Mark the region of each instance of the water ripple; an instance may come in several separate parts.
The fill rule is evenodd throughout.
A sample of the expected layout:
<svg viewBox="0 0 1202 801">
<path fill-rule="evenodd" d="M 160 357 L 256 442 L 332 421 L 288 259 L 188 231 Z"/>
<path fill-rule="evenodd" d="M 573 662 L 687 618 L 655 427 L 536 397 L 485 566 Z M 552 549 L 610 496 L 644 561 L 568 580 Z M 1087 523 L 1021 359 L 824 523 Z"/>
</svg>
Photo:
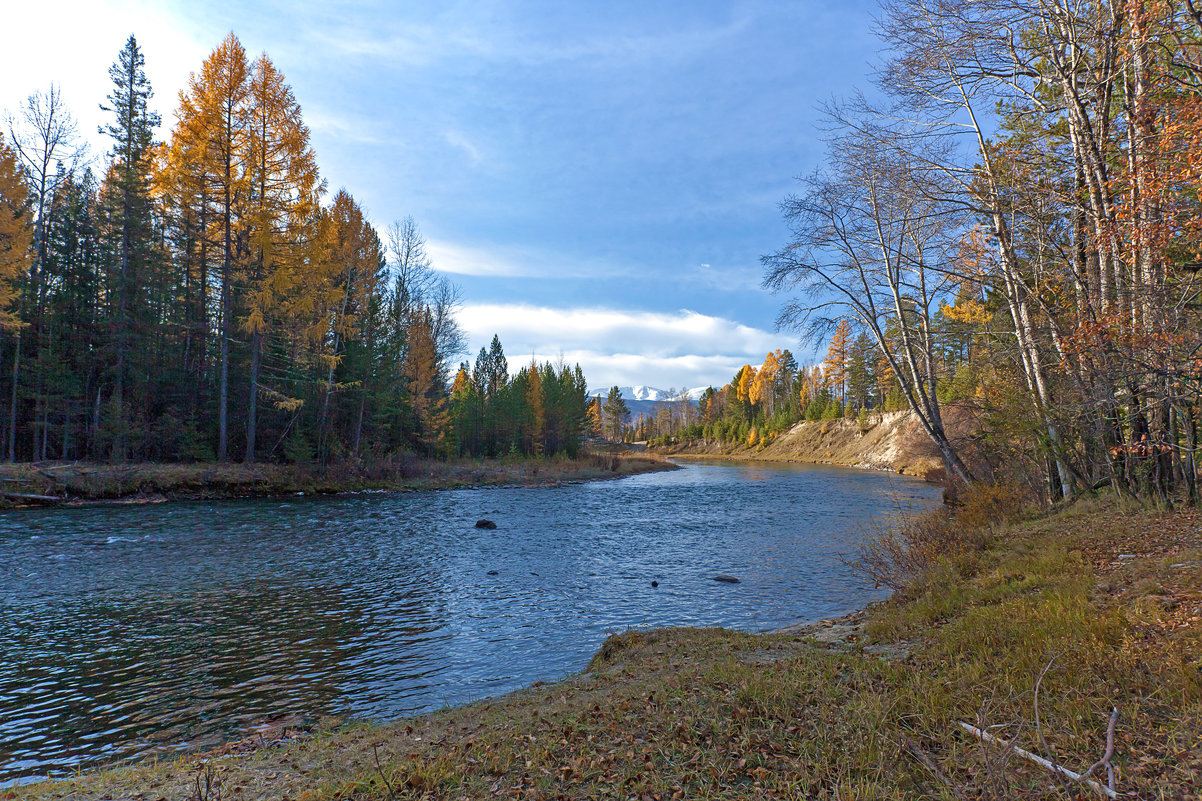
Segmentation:
<svg viewBox="0 0 1202 801">
<path fill-rule="evenodd" d="M 314 499 L 19 510 L 0 518 L 0 781 L 59 774 L 103 761 L 213 745 L 281 716 L 336 714 L 379 720 L 491 695 L 579 670 L 609 632 L 644 626 L 719 625 L 758 631 L 847 611 L 877 597 L 839 562 L 866 520 L 893 511 L 897 495 L 914 504 L 928 504 L 937 494 L 927 486 L 885 474 L 812 466 L 697 464 L 680 471 L 560 488 L 472 490 Z M 716 573 L 738 575 L 739 585 L 716 584 Z M 473 528 L 481 516 L 497 521 L 496 531 Z"/>
</svg>

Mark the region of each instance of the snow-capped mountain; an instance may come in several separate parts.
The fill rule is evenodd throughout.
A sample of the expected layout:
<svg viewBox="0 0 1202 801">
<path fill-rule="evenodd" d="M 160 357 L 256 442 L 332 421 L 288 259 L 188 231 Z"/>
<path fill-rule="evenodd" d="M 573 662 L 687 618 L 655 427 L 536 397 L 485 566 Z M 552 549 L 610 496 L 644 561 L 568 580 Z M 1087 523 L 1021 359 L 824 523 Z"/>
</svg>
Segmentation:
<svg viewBox="0 0 1202 801">
<path fill-rule="evenodd" d="M 626 401 L 635 401 L 652 403 L 665 401 L 668 397 L 668 391 L 659 388 L 643 385 L 618 387 L 622 397 Z M 686 390 L 690 400 L 697 401 L 707 387 L 699 387 Z M 604 399 L 608 394 L 609 388 L 601 388 L 590 391 L 589 396 L 599 396 Z"/>
</svg>

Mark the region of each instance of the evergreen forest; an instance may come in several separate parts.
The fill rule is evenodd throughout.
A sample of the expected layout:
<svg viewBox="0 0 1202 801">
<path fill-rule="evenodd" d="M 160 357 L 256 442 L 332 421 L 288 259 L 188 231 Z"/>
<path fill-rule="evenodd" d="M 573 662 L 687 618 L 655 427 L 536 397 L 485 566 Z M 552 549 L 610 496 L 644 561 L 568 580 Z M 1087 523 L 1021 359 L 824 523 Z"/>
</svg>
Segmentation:
<svg viewBox="0 0 1202 801">
<path fill-rule="evenodd" d="M 584 376 L 578 367 L 532 363 L 511 374 L 499 339 L 453 374 L 467 341 L 454 316 L 461 305 L 459 288 L 434 270 L 418 225 L 409 217 L 380 232 L 346 189 L 331 193 L 322 178 L 302 111 L 287 82 L 266 53 L 252 60 L 232 33 L 213 50 L 180 94 L 176 126 L 164 135 L 149 102 L 153 95 L 141 48 L 131 35 L 111 68 L 105 134 L 112 147 L 98 164 L 85 158 L 79 131 L 56 86 L 35 94 L 10 116 L 0 146 L 0 452 L 6 460 L 321 462 L 409 453 L 431 456 L 575 455 L 588 431 Z"/>
</svg>

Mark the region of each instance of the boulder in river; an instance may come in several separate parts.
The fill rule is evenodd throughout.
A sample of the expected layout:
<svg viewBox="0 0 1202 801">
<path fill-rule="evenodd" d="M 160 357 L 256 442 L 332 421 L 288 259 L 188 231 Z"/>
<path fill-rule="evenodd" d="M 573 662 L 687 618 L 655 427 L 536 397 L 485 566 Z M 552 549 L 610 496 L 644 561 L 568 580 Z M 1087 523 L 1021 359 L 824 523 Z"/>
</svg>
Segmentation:
<svg viewBox="0 0 1202 801">
<path fill-rule="evenodd" d="M 480 519 L 475 523 L 475 527 L 481 529 L 497 529 L 497 524 L 491 520 L 485 519 Z"/>
<path fill-rule="evenodd" d="M 720 574 L 714 577 L 715 581 L 719 582 L 735 584 L 740 583 L 740 579 L 729 575 L 724 574 Z"/>
</svg>

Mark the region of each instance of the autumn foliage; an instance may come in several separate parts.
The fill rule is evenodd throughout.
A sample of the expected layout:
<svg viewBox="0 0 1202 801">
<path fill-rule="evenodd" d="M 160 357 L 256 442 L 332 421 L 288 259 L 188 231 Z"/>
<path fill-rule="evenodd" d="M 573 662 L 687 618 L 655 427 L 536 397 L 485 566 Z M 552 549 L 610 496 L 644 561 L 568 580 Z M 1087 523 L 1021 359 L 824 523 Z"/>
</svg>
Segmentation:
<svg viewBox="0 0 1202 801">
<path fill-rule="evenodd" d="M 147 109 L 151 91 L 140 47 L 132 36 L 110 71 L 114 86 L 107 105 L 112 151 L 99 177 L 72 155 L 75 127 L 56 92 L 32 97 L 14 128 L 17 147 L 0 138 L 0 357 L 6 369 L 0 387 L 6 413 L 0 422 L 7 459 L 270 460 L 300 462 L 386 457 L 411 452 L 428 455 L 576 452 L 585 434 L 584 380 L 578 369 L 532 365 L 510 380 L 494 361 L 452 385 L 454 360 L 466 351 L 458 323 L 459 289 L 436 273 L 413 220 L 394 223 L 385 242 L 360 204 L 346 188 L 328 195 L 300 104 L 284 76 L 266 53 L 252 59 L 232 32 L 201 63 L 179 95 L 175 127 L 157 142 L 158 117 Z"/>
</svg>

